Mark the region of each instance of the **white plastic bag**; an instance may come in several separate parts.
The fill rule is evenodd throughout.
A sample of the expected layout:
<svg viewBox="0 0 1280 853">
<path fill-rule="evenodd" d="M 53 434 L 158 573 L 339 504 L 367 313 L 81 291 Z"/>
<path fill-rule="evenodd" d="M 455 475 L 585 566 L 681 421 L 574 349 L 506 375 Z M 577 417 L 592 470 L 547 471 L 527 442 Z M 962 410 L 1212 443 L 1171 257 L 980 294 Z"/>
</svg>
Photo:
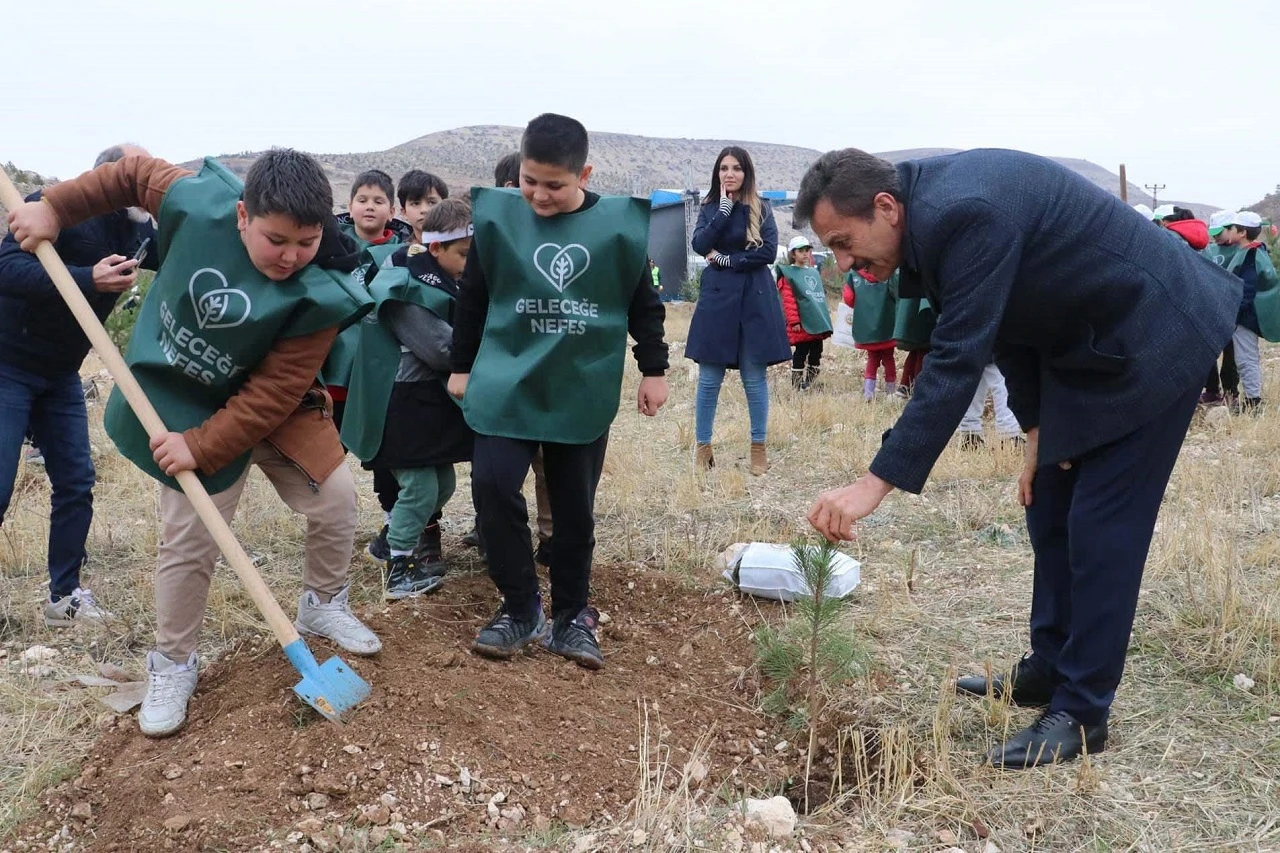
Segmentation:
<svg viewBox="0 0 1280 853">
<path fill-rule="evenodd" d="M 854 339 L 852 333 L 853 309 L 842 302 L 837 305 L 836 319 L 833 332 L 832 344 L 839 347 L 854 348 Z"/>
<path fill-rule="evenodd" d="M 760 597 L 790 602 L 810 594 L 806 581 L 795 565 L 791 546 L 765 543 L 751 543 L 728 565 L 723 576 L 745 593 Z M 842 598 L 847 596 L 860 584 L 860 563 L 848 555 L 837 553 L 834 558 L 833 573 L 827 589 L 827 595 Z"/>
</svg>

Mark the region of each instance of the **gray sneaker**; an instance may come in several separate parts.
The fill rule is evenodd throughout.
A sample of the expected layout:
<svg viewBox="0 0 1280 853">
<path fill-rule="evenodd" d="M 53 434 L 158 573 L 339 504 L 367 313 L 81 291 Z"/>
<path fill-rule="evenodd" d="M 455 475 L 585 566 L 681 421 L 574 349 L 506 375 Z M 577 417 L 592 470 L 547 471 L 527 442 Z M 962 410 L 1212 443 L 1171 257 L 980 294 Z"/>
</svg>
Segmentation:
<svg viewBox="0 0 1280 853">
<path fill-rule="evenodd" d="M 375 634 L 356 617 L 349 607 L 349 585 L 333 596 L 328 603 L 323 602 L 315 591 L 306 589 L 299 600 L 298 613 L 295 627 L 301 634 L 321 636 L 331 640 L 346 651 L 360 655 L 371 655 L 380 651 L 382 644 Z"/>
<path fill-rule="evenodd" d="M 508 612 L 504 601 L 494 618 L 478 633 L 472 647 L 473 651 L 486 657 L 501 659 L 510 659 L 526 646 L 541 639 L 547 630 L 547 623 L 539 598 L 535 611 L 524 617 L 517 617 Z"/>
<path fill-rule="evenodd" d="M 176 662 L 157 651 L 150 651 L 147 656 L 147 688 L 138 716 L 139 729 L 146 737 L 162 737 L 173 734 L 181 728 L 186 718 L 188 703 L 197 684 L 198 658 L 193 652 L 185 662 Z"/>
<path fill-rule="evenodd" d="M 93 623 L 101 624 L 113 618 L 113 614 L 97 603 L 91 591 L 83 588 L 78 588 L 69 595 L 63 597 L 57 601 L 47 601 L 44 611 L 44 620 L 47 627 L 70 627 L 77 624 Z"/>
</svg>

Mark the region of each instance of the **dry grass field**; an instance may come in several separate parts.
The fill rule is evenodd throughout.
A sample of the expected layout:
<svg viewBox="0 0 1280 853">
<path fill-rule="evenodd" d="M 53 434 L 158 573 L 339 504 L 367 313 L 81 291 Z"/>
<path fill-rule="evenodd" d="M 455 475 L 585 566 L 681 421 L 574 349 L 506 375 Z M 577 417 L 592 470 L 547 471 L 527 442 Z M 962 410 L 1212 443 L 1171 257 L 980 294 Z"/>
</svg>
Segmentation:
<svg viewBox="0 0 1280 853">
<path fill-rule="evenodd" d="M 1280 851 L 1280 412 L 1255 418 L 1196 415 L 1159 519 L 1108 750 L 1084 763 L 1006 775 L 978 765 L 989 743 L 1029 723 L 1032 713 L 953 695 L 955 673 L 1009 662 L 1025 649 L 1032 559 L 1014 495 L 1018 451 L 947 449 L 922 496 L 892 494 L 848 551 L 863 562 L 863 582 L 847 608 L 847 627 L 870 651 L 870 673 L 837 691 L 835 743 L 875 753 L 875 772 L 849 773 L 833 800 L 800 820 L 804 835 L 768 844 L 744 832 L 724 791 L 697 791 L 678 762 L 665 763 L 660 727 L 650 731 L 645 703 L 631 706 L 624 721 L 635 733 L 633 800 L 626 811 L 578 828 L 571 822 L 512 827 L 499 838 L 463 828 L 416 832 L 375 843 L 354 828 L 333 849 L 795 850 L 1128 851 Z M 749 614 L 753 624 L 781 617 L 777 604 L 704 597 L 725 587 L 712 566 L 717 553 L 736 541 L 786 541 L 808 531 L 804 516 L 815 494 L 861 474 L 901 404 L 860 400 L 862 354 L 829 348 L 819 390 L 798 394 L 780 372 L 774 379 L 769 438 L 772 471 L 760 479 L 746 473 L 747 417 L 740 384 L 726 382 L 716 431 L 717 469 L 704 479 L 691 471 L 695 369 L 681 356 L 691 306 L 670 308 L 667 338 L 674 343 L 670 403 L 654 420 L 634 412 L 635 373 L 629 372 L 598 498 L 597 563 L 659 573 L 687 593 L 704 620 L 708 601 Z M 155 489 L 118 455 L 95 425 L 100 479 L 87 573 L 94 591 L 120 618 L 108 631 L 52 632 L 41 623 L 48 489 L 40 469 L 23 468 L 0 542 L 0 849 L 106 849 L 88 827 L 59 810 L 99 736 L 127 740 L 132 718 L 117 719 L 89 690 L 66 682 L 104 660 L 141 672 L 153 627 L 151 579 L 156 544 Z M 298 592 L 303 528 L 255 473 L 235 525 L 244 546 L 264 556 L 263 571 L 289 612 Z M 263 625 L 230 571 L 216 577 L 201 648 L 207 662 L 249 647 L 270 658 Z M 472 524 L 465 466 L 460 466 L 459 492 L 446 511 L 446 544 L 465 573 L 479 568 L 456 540 Z M 362 614 L 385 614 L 377 574 L 357 560 L 354 597 Z M 285 825 L 264 829 L 261 849 L 326 849 Z M 43 678 L 20 673 L 22 651 L 39 644 L 58 650 Z M 382 521 L 366 473 L 362 472 L 362 545 Z M 201 849 L 255 849 L 208 833 Z M 784 779 L 759 777 L 758 797 L 780 792 Z M 747 684 L 759 682 L 749 651 L 740 661 Z M 1266 397 L 1280 402 L 1280 382 L 1272 369 Z M 194 849 L 174 835 L 171 849 Z M 590 677 L 607 684 L 613 668 Z"/>
</svg>

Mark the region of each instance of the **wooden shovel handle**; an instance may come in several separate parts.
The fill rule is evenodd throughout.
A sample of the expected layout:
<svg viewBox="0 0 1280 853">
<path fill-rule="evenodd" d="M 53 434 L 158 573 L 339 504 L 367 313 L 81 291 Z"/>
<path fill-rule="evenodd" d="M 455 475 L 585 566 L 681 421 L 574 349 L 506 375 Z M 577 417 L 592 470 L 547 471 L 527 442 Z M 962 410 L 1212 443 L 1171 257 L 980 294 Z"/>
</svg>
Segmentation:
<svg viewBox="0 0 1280 853">
<path fill-rule="evenodd" d="M 166 434 L 168 430 L 138 383 L 52 244 L 42 240 L 34 252 L 150 438 Z M 283 647 L 297 640 L 299 635 L 217 509 L 203 485 L 192 470 L 177 473 L 176 478 L 200 519 L 212 535 L 222 553 L 239 578 Z M 0 169 L 0 204 L 12 212 L 24 203 L 16 187 L 4 171 Z"/>
</svg>

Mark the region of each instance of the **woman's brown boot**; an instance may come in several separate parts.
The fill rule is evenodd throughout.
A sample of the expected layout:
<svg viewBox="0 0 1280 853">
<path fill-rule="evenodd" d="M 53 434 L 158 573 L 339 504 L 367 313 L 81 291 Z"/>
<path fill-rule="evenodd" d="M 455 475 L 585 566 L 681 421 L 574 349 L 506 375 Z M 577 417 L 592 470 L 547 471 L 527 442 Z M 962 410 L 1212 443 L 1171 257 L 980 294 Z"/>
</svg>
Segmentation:
<svg viewBox="0 0 1280 853">
<path fill-rule="evenodd" d="M 755 476 L 759 476 L 765 474 L 769 467 L 767 459 L 766 446 L 764 442 L 752 442 L 750 454 L 750 473 Z"/>
<path fill-rule="evenodd" d="M 696 468 L 702 472 L 714 467 L 714 457 L 711 445 L 709 444 L 697 444 L 695 460 Z"/>
</svg>

